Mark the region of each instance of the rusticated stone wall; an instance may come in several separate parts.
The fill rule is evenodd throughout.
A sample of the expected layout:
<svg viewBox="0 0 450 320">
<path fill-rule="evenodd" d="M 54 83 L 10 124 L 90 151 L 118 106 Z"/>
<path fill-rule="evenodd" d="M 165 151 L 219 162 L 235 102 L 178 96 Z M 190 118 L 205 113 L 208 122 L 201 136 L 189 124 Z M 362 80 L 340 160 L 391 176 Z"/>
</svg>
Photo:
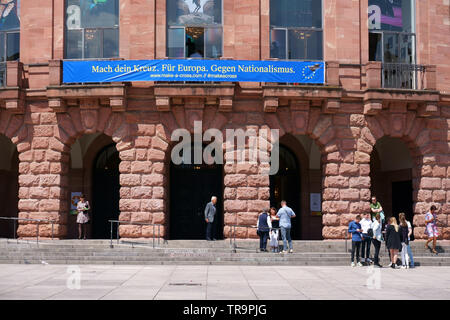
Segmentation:
<svg viewBox="0 0 450 320">
<path fill-rule="evenodd" d="M 416 238 L 423 238 L 424 214 L 432 204 L 437 204 L 440 230 L 446 239 L 450 238 L 448 219 L 450 212 L 450 169 L 449 165 L 450 121 L 450 107 L 441 107 L 441 117 L 422 118 L 414 111 L 392 107 L 372 116 L 361 114 L 362 105 L 343 103 L 342 112 L 334 114 L 325 114 L 318 108 L 297 109 L 293 107 L 279 107 L 275 113 L 263 113 L 257 101 L 236 104 L 237 111 L 222 113 L 214 105 L 202 108 L 175 106 L 169 112 L 145 111 L 112 112 L 110 108 L 94 105 L 89 108 L 69 107 L 66 112 L 56 114 L 42 104 L 30 104 L 25 115 L 14 115 L 5 110 L 0 110 L 0 133 L 10 138 L 19 151 L 19 217 L 49 219 L 57 221 L 54 230 L 56 238 L 64 238 L 67 233 L 66 225 L 69 206 L 68 177 L 71 145 L 84 134 L 100 132 L 113 138 L 120 156 L 120 220 L 146 222 L 167 225 L 169 219 L 167 174 L 172 132 L 178 128 L 185 128 L 192 132 L 194 121 L 203 120 L 203 129 L 216 128 L 226 134 L 225 129 L 280 129 L 280 135 L 307 135 L 317 143 L 322 155 L 323 239 L 341 239 L 345 237 L 348 223 L 358 214 L 368 212 L 371 193 L 370 168 L 370 156 L 377 140 L 385 136 L 400 138 L 406 143 L 413 159 L 414 219 Z M 228 235 L 232 224 L 254 226 L 258 212 L 269 205 L 269 176 L 262 174 L 262 169 L 268 166 L 267 159 L 260 159 L 257 164 L 237 164 L 229 161 L 231 154 L 224 142 L 224 235 Z M 119 236 L 126 238 L 151 238 L 153 227 L 122 225 Z M 32 223 L 21 223 L 17 233 L 23 238 L 35 236 L 36 226 Z M 237 231 L 238 238 L 255 237 L 254 230 L 240 227 Z M 50 237 L 51 225 L 43 223 L 39 228 L 41 237 Z M 163 227 L 162 236 L 167 233 Z"/>
</svg>

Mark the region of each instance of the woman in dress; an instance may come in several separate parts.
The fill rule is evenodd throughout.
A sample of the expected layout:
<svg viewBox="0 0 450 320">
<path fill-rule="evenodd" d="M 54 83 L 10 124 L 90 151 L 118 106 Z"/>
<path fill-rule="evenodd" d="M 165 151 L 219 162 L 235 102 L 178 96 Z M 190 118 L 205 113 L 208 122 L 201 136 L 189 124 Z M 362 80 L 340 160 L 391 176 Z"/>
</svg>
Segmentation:
<svg viewBox="0 0 450 320">
<path fill-rule="evenodd" d="M 279 219 L 277 216 L 277 212 L 276 208 L 272 207 L 270 210 L 270 214 L 272 226 L 272 228 L 270 232 L 270 245 L 272 252 L 278 252 L 278 239 L 279 231 L 278 233 L 279 223 Z"/>
<path fill-rule="evenodd" d="M 392 216 L 389 220 L 389 225 L 386 230 L 386 245 L 389 250 L 390 254 L 391 262 L 391 267 L 394 269 L 398 268 L 396 263 L 398 258 L 398 253 L 402 246 L 401 245 L 399 229 L 396 218 Z"/>
<path fill-rule="evenodd" d="M 90 209 L 89 204 L 90 203 L 86 200 L 84 195 L 81 195 L 79 200 L 77 204 L 77 209 L 78 213 L 77 217 L 77 221 L 79 228 L 78 227 L 79 235 L 79 239 L 83 238 L 82 237 L 82 234 L 84 234 L 84 238 L 86 241 L 87 228 L 87 224 L 89 221 L 89 217 L 88 210 Z"/>
<path fill-rule="evenodd" d="M 432 252 L 437 255 L 436 246 L 436 240 L 439 235 L 438 233 L 437 224 L 436 206 L 432 205 L 430 208 L 430 211 L 426 213 L 425 217 L 426 229 L 426 233 L 428 237 L 428 240 L 427 240 L 424 248 L 429 249 L 429 245 L 428 247 L 429 242 L 433 241 L 433 245 Z"/>
</svg>

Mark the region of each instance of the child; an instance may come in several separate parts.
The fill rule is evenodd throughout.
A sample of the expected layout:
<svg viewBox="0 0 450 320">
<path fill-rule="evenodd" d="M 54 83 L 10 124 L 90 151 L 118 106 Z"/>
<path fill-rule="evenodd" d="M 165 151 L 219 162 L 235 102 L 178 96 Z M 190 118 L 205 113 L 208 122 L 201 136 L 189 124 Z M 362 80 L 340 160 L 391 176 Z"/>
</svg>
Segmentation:
<svg viewBox="0 0 450 320">
<path fill-rule="evenodd" d="M 270 247 L 272 252 L 278 252 L 279 246 L 278 241 L 279 231 L 278 233 L 279 223 L 279 218 L 276 217 L 277 211 L 273 206 L 270 210 L 270 215 L 272 224 L 272 228 L 276 228 L 270 230 Z"/>
<path fill-rule="evenodd" d="M 351 267 L 355 267 L 354 256 L 356 250 L 356 254 L 357 266 L 361 267 L 362 265 L 360 261 L 359 255 L 361 246 L 362 238 L 361 234 L 362 232 L 362 228 L 360 223 L 361 219 L 361 215 L 357 215 L 354 221 L 350 222 L 348 230 L 348 233 L 352 234 L 352 241 L 351 262 Z"/>
</svg>

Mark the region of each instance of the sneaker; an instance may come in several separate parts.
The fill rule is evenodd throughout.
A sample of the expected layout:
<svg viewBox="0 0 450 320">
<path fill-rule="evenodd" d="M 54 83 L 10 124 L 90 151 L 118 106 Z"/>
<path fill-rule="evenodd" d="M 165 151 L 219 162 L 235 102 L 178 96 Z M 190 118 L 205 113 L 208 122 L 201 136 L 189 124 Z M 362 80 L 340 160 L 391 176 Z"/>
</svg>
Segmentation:
<svg viewBox="0 0 450 320">
<path fill-rule="evenodd" d="M 367 257 L 366 262 L 371 263 L 372 263 L 372 261 L 369 257 L 368 259 Z"/>
<path fill-rule="evenodd" d="M 362 267 L 363 266 L 361 262 L 358 262 L 357 265 L 358 267 Z"/>
<path fill-rule="evenodd" d="M 290 248 L 289 253 L 293 253 L 293 249 L 291 249 Z"/>
<path fill-rule="evenodd" d="M 289 252 L 285 250 L 281 250 L 283 251 L 280 251 L 280 253 L 284 254 Z"/>
<path fill-rule="evenodd" d="M 392 263 L 391 261 L 388 265 L 388 267 L 392 267 Z"/>
<path fill-rule="evenodd" d="M 401 269 L 407 269 L 407 266 L 403 265 L 402 264 Z"/>
<path fill-rule="evenodd" d="M 377 263 L 374 265 L 380 268 L 382 268 L 382 265 L 378 263 Z"/>
<path fill-rule="evenodd" d="M 351 265 L 351 267 L 355 267 L 356 266 L 354 262 L 352 262 Z"/>
</svg>

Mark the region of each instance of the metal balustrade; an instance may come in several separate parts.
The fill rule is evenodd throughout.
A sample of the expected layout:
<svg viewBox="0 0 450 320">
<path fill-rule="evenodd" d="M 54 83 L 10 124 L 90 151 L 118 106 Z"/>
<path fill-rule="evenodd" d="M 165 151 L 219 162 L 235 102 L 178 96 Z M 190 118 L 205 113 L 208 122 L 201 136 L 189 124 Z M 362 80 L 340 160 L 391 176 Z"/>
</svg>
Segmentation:
<svg viewBox="0 0 450 320">
<path fill-rule="evenodd" d="M 382 88 L 404 89 L 408 89 L 419 90 L 424 88 L 424 83 L 425 67 L 422 65 L 402 63 L 382 63 Z"/>
</svg>

